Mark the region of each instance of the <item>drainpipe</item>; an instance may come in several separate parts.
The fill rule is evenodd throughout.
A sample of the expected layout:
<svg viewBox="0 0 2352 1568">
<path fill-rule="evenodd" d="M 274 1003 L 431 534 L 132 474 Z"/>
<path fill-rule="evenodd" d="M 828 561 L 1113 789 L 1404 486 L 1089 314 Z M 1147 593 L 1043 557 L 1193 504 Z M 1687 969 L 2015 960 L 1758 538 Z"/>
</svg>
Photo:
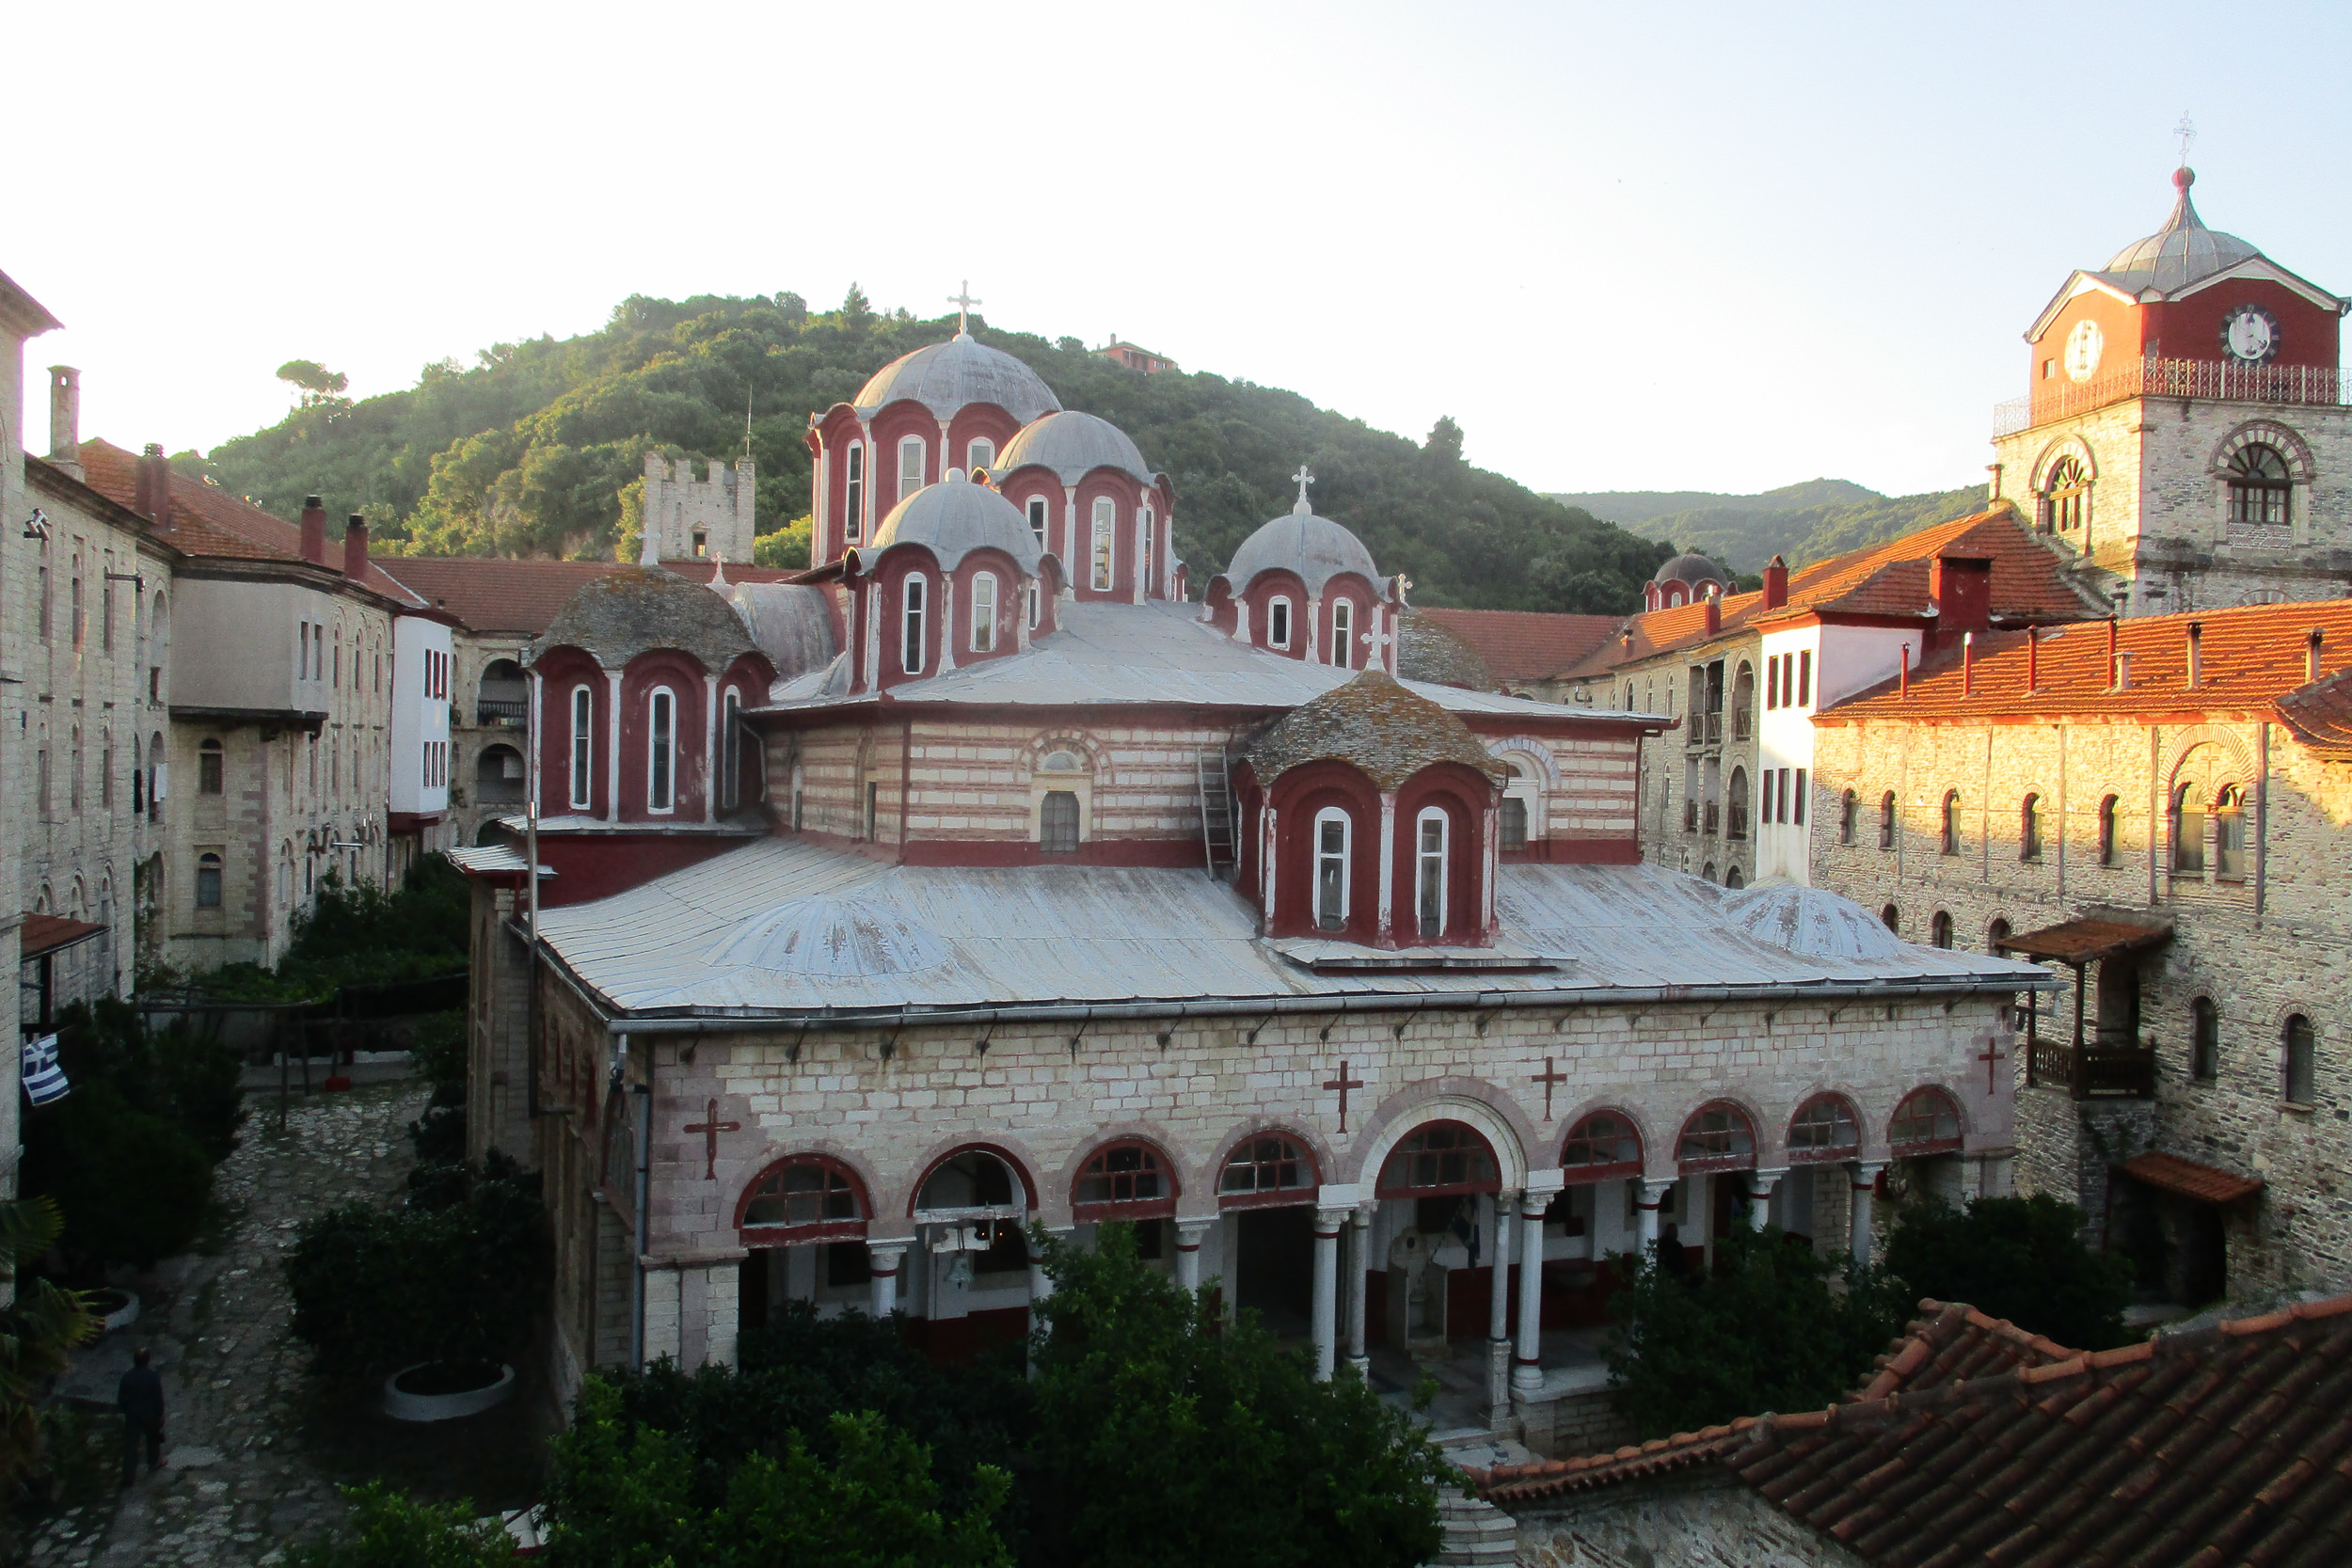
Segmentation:
<svg viewBox="0 0 2352 1568">
<path fill-rule="evenodd" d="M 646 1259 L 649 1241 L 650 1152 L 653 1059 L 649 1041 L 644 1072 L 644 1082 L 630 1087 L 638 1099 L 638 1123 L 632 1285 L 630 1303 L 630 1360 L 633 1370 L 643 1371 L 645 1362 Z M 630 1037 L 624 1034 L 620 1038 L 625 1061 Z"/>
</svg>

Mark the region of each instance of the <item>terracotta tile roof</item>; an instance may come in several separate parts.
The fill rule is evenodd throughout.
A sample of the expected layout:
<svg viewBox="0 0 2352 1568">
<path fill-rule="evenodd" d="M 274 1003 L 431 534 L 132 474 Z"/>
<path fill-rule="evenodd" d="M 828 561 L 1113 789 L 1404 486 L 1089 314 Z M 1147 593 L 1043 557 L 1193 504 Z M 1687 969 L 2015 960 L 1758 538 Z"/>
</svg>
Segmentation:
<svg viewBox="0 0 2352 1568">
<path fill-rule="evenodd" d="M 170 476 L 171 527 L 165 536 L 172 546 L 194 557 L 300 562 L 300 527 L 221 488 L 175 472 Z M 119 505 L 136 509 L 138 456 L 95 437 L 81 444 L 79 453 L 87 485 Z M 406 606 L 420 603 L 416 596 L 385 573 L 380 563 L 373 561 L 363 586 Z M 340 530 L 330 531 L 327 560 L 339 575 L 342 557 Z"/>
<path fill-rule="evenodd" d="M 2171 1154 L 2153 1151 L 2137 1156 L 2122 1165 L 2124 1173 L 2147 1184 L 2194 1199 L 2225 1205 L 2257 1194 L 2266 1185 L 2262 1180 L 2246 1177 Z"/>
<path fill-rule="evenodd" d="M 1470 646 L 1501 680 L 1506 683 L 1545 678 L 1574 666 L 1616 634 L 1624 618 L 1613 615 L 1448 609 L 1428 609 L 1412 612 L 1442 626 Z"/>
<path fill-rule="evenodd" d="M 1397 668 L 1400 678 L 1489 692 L 1501 689 L 1502 680 L 1470 642 L 1423 610 L 1406 610 L 1399 619 Z"/>
<path fill-rule="evenodd" d="M 2092 613 L 2092 605 L 2069 583 L 2061 557 L 2043 545 L 2006 504 L 1808 565 L 1791 573 L 1785 606 L 1766 611 L 1761 593 L 1730 594 L 1722 601 L 1721 633 L 1744 631 L 1765 621 L 1805 612 L 1837 615 L 1923 616 L 1931 610 L 1930 581 L 1932 562 L 1941 555 L 1991 561 L 1991 612 L 1997 620 L 2070 621 Z M 1594 675 L 1659 652 L 1706 641 L 1704 603 L 1637 614 L 1622 624 L 1633 641 L 1606 640 L 1570 673 Z"/>
<path fill-rule="evenodd" d="M 559 610 L 587 583 L 639 568 L 632 564 L 608 561 L 516 560 L 479 558 L 389 557 L 383 560 L 386 569 L 427 602 L 446 610 L 470 630 L 513 632 L 535 637 L 543 634 Z M 781 582 L 797 574 L 783 570 L 739 566 L 730 562 L 724 567 L 728 582 Z M 694 582 L 708 584 L 715 567 L 710 561 L 661 562 L 662 569 Z"/>
<path fill-rule="evenodd" d="M 1887 1568 L 2129 1564 L 2132 1568 L 2340 1563 L 2352 1556 L 2352 1297 L 1956 1384 L 1759 1422 L 1728 1467 L 1785 1511 Z"/>
<path fill-rule="evenodd" d="M 1720 1463 L 1783 1510 L 1884 1568 L 2228 1568 L 2235 1564 L 2323 1565 L 2352 1560 L 2352 1296 L 2085 1355 L 1964 1308 L 1936 1304 L 1857 1395 L 1824 1410 L 1759 1418 L 1584 1460 L 1473 1474 L 1480 1494 L 1506 1507 L 1694 1464 Z"/>
<path fill-rule="evenodd" d="M 27 958 L 62 948 L 101 934 L 107 929 L 106 926 L 53 914 L 26 912 L 20 929 L 21 955 Z"/>
<path fill-rule="evenodd" d="M 2321 750 L 2352 746 L 2352 695 L 2336 677 L 2352 666 L 2352 600 L 2332 600 L 2244 607 L 2116 622 L 2116 647 L 2129 657 L 2129 688 L 2114 691 L 2106 621 L 2042 629 L 2029 657 L 2026 631 L 1979 633 L 1964 673 L 1961 650 L 1948 648 L 1911 674 L 1907 696 L 1897 679 L 1872 688 L 1816 715 L 1817 724 L 1883 718 L 1956 720 L 2067 715 L 2160 716 L 2194 712 L 2255 712 L 2270 710 Z M 2200 684 L 2192 689 L 2186 683 L 2189 625 L 2201 626 Z M 2308 635 L 2320 629 L 2322 682 L 2307 681 Z"/>
</svg>

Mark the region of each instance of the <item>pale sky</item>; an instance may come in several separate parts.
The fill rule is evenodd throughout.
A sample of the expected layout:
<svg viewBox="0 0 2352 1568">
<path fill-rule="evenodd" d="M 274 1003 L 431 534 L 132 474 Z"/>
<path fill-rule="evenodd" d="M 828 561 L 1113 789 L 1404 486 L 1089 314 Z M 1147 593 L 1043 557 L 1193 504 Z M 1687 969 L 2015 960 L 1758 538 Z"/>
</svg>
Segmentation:
<svg viewBox="0 0 2352 1568">
<path fill-rule="evenodd" d="M 1463 424 L 1470 459 L 1540 489 L 1759 489 L 1829 474 L 1899 494 L 1980 480 L 1993 404 L 2026 390 L 2025 326 L 2074 265 L 2095 266 L 2165 218 L 2180 115 L 2194 117 L 2201 214 L 2326 288 L 2352 293 L 2352 8 L 2339 4 L 1592 5 L 632 5 L 125 6 L 93 1 L 11 13 L 5 79 L 18 166 L 0 265 L 68 325 L 27 347 L 28 394 L 51 362 L 83 367 L 86 436 L 203 449 L 283 416 L 279 362 L 310 356 L 348 373 L 358 397 L 412 385 L 421 365 L 507 340 L 594 330 L 625 295 L 795 291 L 823 309 L 857 279 L 878 306 L 934 314 L 966 277 L 992 325 L 1100 343 L 1113 331 L 1199 369 L 1277 387 L 1416 439 L 1443 413 Z M 45 447 L 45 406 L 31 403 L 29 446 Z"/>
</svg>

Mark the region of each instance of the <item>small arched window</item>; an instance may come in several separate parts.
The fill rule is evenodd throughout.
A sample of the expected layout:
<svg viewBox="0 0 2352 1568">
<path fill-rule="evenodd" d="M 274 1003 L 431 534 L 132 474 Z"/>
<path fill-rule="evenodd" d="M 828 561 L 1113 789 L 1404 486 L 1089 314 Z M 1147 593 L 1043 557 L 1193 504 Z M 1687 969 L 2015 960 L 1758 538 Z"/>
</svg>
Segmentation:
<svg viewBox="0 0 2352 1568">
<path fill-rule="evenodd" d="M 1416 909 L 1419 933 L 1426 940 L 1444 935 L 1446 917 L 1450 827 L 1450 819 L 1443 808 L 1422 807 L 1416 820 Z"/>
<path fill-rule="evenodd" d="M 1047 548 L 1047 533 L 1049 515 L 1048 500 L 1041 496 L 1030 499 L 1026 504 L 1026 515 L 1029 527 L 1041 550 Z"/>
<path fill-rule="evenodd" d="M 1383 1163 L 1375 1190 L 1376 1197 L 1428 1196 L 1496 1192 L 1501 1187 L 1499 1164 L 1488 1142 L 1473 1129 L 1460 1122 L 1443 1121 L 1423 1125 L 1399 1144 Z"/>
<path fill-rule="evenodd" d="M 2047 479 L 2047 497 L 2050 527 L 2060 531 L 2068 531 L 2087 527 L 2090 515 L 2090 481 L 2087 469 L 2078 457 L 2066 454 L 2054 463 Z"/>
<path fill-rule="evenodd" d="M 1076 852 L 1080 840 L 1080 804 L 1076 792 L 1066 790 L 1048 790 L 1041 795 L 1040 805 L 1040 848 L 1045 854 L 1072 854 Z"/>
<path fill-rule="evenodd" d="M 2205 866 L 2204 839 L 2205 816 L 2204 801 L 2195 783 L 2183 782 L 2173 794 L 2170 826 L 2172 871 L 2177 875 L 2201 876 Z"/>
<path fill-rule="evenodd" d="M 2306 1015 L 2296 1014 L 2289 1017 L 2283 1028 L 2282 1088 L 2284 1101 L 2296 1105 L 2310 1105 L 2315 1101 L 2315 1030 Z"/>
<path fill-rule="evenodd" d="M 1742 841 L 1749 837 L 1749 782 L 1745 768 L 1734 768 L 1728 784 L 1725 837 L 1730 840 Z"/>
<path fill-rule="evenodd" d="M 974 438 L 967 445 L 966 465 L 969 469 L 992 469 L 995 462 L 995 450 L 993 442 L 986 438 Z"/>
<path fill-rule="evenodd" d="M 906 674 L 920 674 L 924 669 L 926 654 L 925 624 L 928 580 L 918 574 L 911 574 L 903 581 L 902 592 L 901 666 Z"/>
<path fill-rule="evenodd" d="M 1139 1140 L 1125 1140 L 1104 1147 L 1086 1163 L 1073 1189 L 1073 1218 L 1078 1223 L 1098 1223 L 1104 1220 L 1140 1220 L 1173 1215 L 1177 1195 L 1176 1184 L 1159 1150 Z"/>
<path fill-rule="evenodd" d="M 1351 668 L 1352 617 L 1352 602 L 1344 598 L 1334 598 L 1331 607 L 1330 642 L 1329 661 L 1335 668 Z"/>
<path fill-rule="evenodd" d="M 1744 886 L 1744 874 L 1736 864 L 1726 870 L 1723 885 L 1728 890 L 1739 890 Z"/>
<path fill-rule="evenodd" d="M 1526 849 L 1530 834 L 1531 802 L 1535 789 L 1525 769 L 1516 763 L 1506 763 L 1511 774 L 1499 806 L 1498 822 L 1499 849 L 1504 852 L 1518 852 Z"/>
<path fill-rule="evenodd" d="M 1352 836 L 1352 819 L 1343 809 L 1327 806 L 1317 813 L 1313 825 L 1313 886 L 1316 924 L 1321 929 L 1334 931 L 1345 928 L 1351 890 L 1350 843 Z"/>
<path fill-rule="evenodd" d="M 2231 459 L 2228 469 L 2228 521 L 2233 524 L 2282 527 L 2290 520 L 2292 473 L 2280 452 L 2269 446 L 2254 442 L 2241 448 Z"/>
<path fill-rule="evenodd" d="M 1855 841 L 1858 830 L 1858 797 L 1855 791 L 1848 789 L 1841 795 L 1838 841 L 1841 845 L 1851 846 Z"/>
<path fill-rule="evenodd" d="M 971 582 L 969 615 L 971 627 L 970 649 L 980 654 L 993 651 L 996 643 L 997 579 L 993 573 L 983 571 L 976 574 Z"/>
<path fill-rule="evenodd" d="M 844 537 L 847 542 L 857 543 L 862 539 L 866 502 L 866 450 L 862 442 L 851 442 L 845 451 L 845 495 Z"/>
<path fill-rule="evenodd" d="M 2030 793 L 2025 797 L 2020 809 L 2020 860 L 2026 862 L 2038 862 L 2042 856 L 2041 804 L 2039 795 Z"/>
<path fill-rule="evenodd" d="M 1938 910 L 1931 919 L 1931 940 L 1932 946 L 1947 949 L 1953 947 L 1954 921 L 1948 911 Z"/>
<path fill-rule="evenodd" d="M 199 750 L 198 790 L 199 795 L 219 796 L 224 793 L 224 750 L 222 742 L 216 738 L 206 738 L 200 744 Z"/>
<path fill-rule="evenodd" d="M 920 436 L 902 437 L 898 445 L 898 478 L 896 499 L 902 503 L 924 487 L 924 478 L 927 462 L 927 445 Z"/>
<path fill-rule="evenodd" d="M 1572 1126 L 1565 1139 L 1560 1162 L 1566 1180 L 1575 1183 L 1641 1176 L 1643 1169 L 1643 1155 L 1638 1131 L 1630 1119 L 1613 1110 L 1590 1113 Z"/>
<path fill-rule="evenodd" d="M 739 1204 L 736 1225 L 744 1231 L 760 1231 L 755 1244 L 773 1245 L 862 1237 L 870 1212 L 860 1182 L 845 1164 L 823 1155 L 793 1156 L 771 1165 L 751 1183 Z"/>
<path fill-rule="evenodd" d="M 573 688 L 570 705 L 571 715 L 569 799 L 572 809 L 583 811 L 590 809 L 593 797 L 593 698 L 591 689 L 584 684 Z"/>
<path fill-rule="evenodd" d="M 1220 1175 L 1217 1195 L 1220 1208 L 1263 1207 L 1276 1204 L 1311 1201 L 1320 1180 L 1313 1158 L 1302 1144 L 1284 1134 L 1270 1132 L 1246 1138 L 1231 1151 Z"/>
<path fill-rule="evenodd" d="M 1095 499 L 1092 507 L 1092 525 L 1090 586 L 1094 591 L 1106 592 L 1112 590 L 1114 578 L 1115 529 L 1116 503 L 1109 497 Z"/>
<path fill-rule="evenodd" d="M 2012 931 L 2011 923 L 2005 918 L 1996 917 L 1989 924 L 1987 935 L 1987 951 L 1996 957 L 2006 957 Z"/>
<path fill-rule="evenodd" d="M 1945 856 L 1957 856 L 1961 850 L 1960 820 L 1961 795 L 1957 790 L 1947 791 L 1942 803 L 1940 853 Z"/>
<path fill-rule="evenodd" d="M 804 829 L 805 798 L 805 776 L 804 764 L 796 761 L 792 766 L 790 777 L 790 826 L 795 832 Z"/>
<path fill-rule="evenodd" d="M 1851 1106 L 1841 1095 L 1823 1094 L 1807 1101 L 1793 1116 L 1788 1130 L 1788 1157 L 1792 1163 L 1832 1162 L 1851 1158 L 1860 1151 L 1859 1125 Z"/>
<path fill-rule="evenodd" d="M 1899 911 L 1897 905 L 1890 902 L 1883 906 L 1881 911 L 1881 919 L 1890 933 L 1899 934 Z"/>
<path fill-rule="evenodd" d="M 1686 1173 L 1745 1168 L 1754 1165 L 1755 1141 L 1748 1117 L 1737 1106 L 1718 1101 L 1701 1108 L 1686 1121 L 1677 1142 L 1677 1164 Z"/>
<path fill-rule="evenodd" d="M 1287 650 L 1291 645 L 1291 621 L 1292 602 L 1288 597 L 1277 595 L 1269 601 L 1267 611 L 1267 643 L 1270 648 Z"/>
<path fill-rule="evenodd" d="M 741 694 L 731 686 L 723 694 L 721 718 L 722 731 L 722 766 L 720 783 L 720 804 L 723 809 L 732 810 L 739 804 L 741 761 L 741 742 L 740 726 Z"/>
<path fill-rule="evenodd" d="M 2119 847 L 2118 826 L 2120 798 L 2110 793 L 2100 801 L 2097 816 L 2098 847 L 2098 863 L 2103 866 L 2112 866 L 2118 863 Z"/>
<path fill-rule="evenodd" d="M 2217 1006 L 2210 997 L 2199 996 L 2192 1001 L 2192 1037 L 2190 1061 L 2190 1075 L 2198 1081 L 2212 1082 L 2217 1077 L 2220 1042 Z"/>
<path fill-rule="evenodd" d="M 207 852 L 198 856 L 194 891 L 196 908 L 201 909 L 219 909 L 222 905 L 222 887 L 223 861 L 219 854 Z"/>
<path fill-rule="evenodd" d="M 1897 815 L 1897 798 L 1895 792 L 1887 791 L 1883 795 L 1880 806 L 1879 846 L 1882 850 L 1892 850 L 1896 846 Z"/>
<path fill-rule="evenodd" d="M 1891 1151 L 1898 1156 L 1909 1157 L 1958 1150 L 1963 1141 L 1957 1106 L 1948 1094 L 1937 1088 L 1917 1088 L 1899 1104 L 1890 1123 L 1889 1143 Z"/>
<path fill-rule="evenodd" d="M 647 806 L 650 811 L 665 813 L 675 810 L 675 698 L 668 687 L 653 689 L 648 697 L 648 739 Z"/>
<path fill-rule="evenodd" d="M 2243 790 L 2232 784 L 2220 792 L 2214 808 L 2215 876 L 2218 880 L 2241 881 L 2246 875 L 2246 831 Z"/>
<path fill-rule="evenodd" d="M 1708 862 L 1704 864 L 1701 872 L 1702 879 L 1711 884 L 1717 881 L 1717 871 L 1714 863 Z"/>
</svg>

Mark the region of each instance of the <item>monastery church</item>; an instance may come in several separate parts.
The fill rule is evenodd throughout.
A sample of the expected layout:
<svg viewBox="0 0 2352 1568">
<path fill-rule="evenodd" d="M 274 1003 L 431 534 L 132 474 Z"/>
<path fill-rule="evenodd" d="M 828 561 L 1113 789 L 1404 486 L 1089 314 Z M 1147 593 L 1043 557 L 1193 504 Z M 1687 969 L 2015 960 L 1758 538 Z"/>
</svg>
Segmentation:
<svg viewBox="0 0 2352 1568">
<path fill-rule="evenodd" d="M 543 1170 L 558 1239 L 555 1368 L 562 1389 L 599 1365 L 729 1360 L 739 1333 L 797 1301 L 904 1317 L 930 1354 L 956 1357 L 1025 1334 L 1044 1279 L 1025 1243 L 1031 1221 L 1085 1243 L 1104 1222 L 1131 1222 L 1154 1266 L 1311 1345 L 1319 1370 L 1444 1367 L 1478 1422 L 1548 1451 L 1608 1434 L 1604 1370 L 1572 1332 L 1604 1321 L 1613 1253 L 1664 1237 L 1704 1254 L 1743 1211 L 1830 1252 L 1868 1245 L 1882 1175 L 1955 1194 L 2010 1190 L 2014 1005 L 2046 972 L 1994 955 L 1913 946 L 1836 894 L 1779 881 L 1731 890 L 1642 860 L 1637 780 L 1670 718 L 1399 678 L 1408 585 L 1312 503 L 1311 474 L 1196 598 L 1171 541 L 1176 491 L 1116 425 L 1062 406 L 1028 367 L 962 333 L 884 366 L 852 400 L 811 417 L 813 566 L 787 582 L 736 583 L 665 570 L 663 552 L 737 527 L 725 474 L 648 514 L 646 562 L 580 588 L 529 651 L 530 800 L 495 843 L 454 852 L 476 883 L 469 1128 Z"/>
</svg>

